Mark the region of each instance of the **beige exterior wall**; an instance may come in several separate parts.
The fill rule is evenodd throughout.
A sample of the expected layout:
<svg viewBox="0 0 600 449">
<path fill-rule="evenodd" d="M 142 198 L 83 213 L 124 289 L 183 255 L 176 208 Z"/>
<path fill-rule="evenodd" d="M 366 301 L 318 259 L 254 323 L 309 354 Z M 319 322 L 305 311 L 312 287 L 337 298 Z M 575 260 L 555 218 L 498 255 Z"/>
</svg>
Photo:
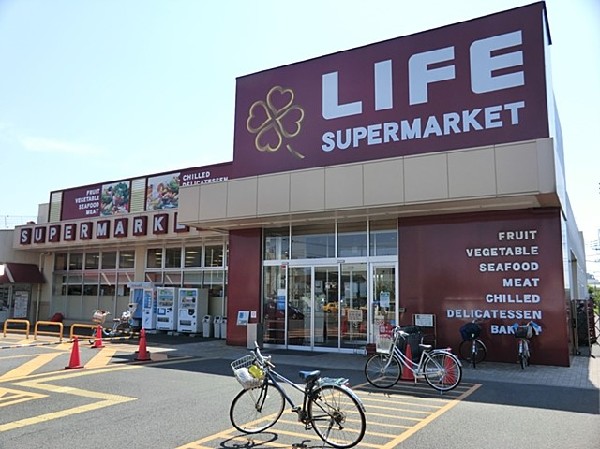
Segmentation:
<svg viewBox="0 0 600 449">
<path fill-rule="evenodd" d="M 310 169 L 231 180 L 226 182 L 183 187 L 180 191 L 180 224 L 228 227 L 262 225 L 284 217 L 320 214 L 375 215 L 379 213 L 413 214 L 467 211 L 477 209 L 505 209 L 559 205 L 555 196 L 556 186 L 552 139 L 540 139 L 530 141 L 440 153 L 416 155 L 337 166 Z"/>
</svg>

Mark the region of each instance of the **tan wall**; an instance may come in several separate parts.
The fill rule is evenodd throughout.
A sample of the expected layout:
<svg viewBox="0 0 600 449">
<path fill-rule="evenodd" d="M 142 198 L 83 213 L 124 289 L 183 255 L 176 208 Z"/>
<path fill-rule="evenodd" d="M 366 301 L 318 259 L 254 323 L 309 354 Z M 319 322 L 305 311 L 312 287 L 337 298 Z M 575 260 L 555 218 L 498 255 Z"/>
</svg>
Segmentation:
<svg viewBox="0 0 600 449">
<path fill-rule="evenodd" d="M 493 199 L 526 196 L 530 198 L 556 192 L 556 186 L 552 139 L 540 139 L 530 141 L 448 152 L 408 156 L 346 165 L 310 169 L 231 180 L 226 182 L 183 187 L 180 191 L 179 223 L 207 225 L 244 220 L 250 223 L 284 214 L 296 214 L 387 207 L 413 207 L 420 204 L 474 200 L 489 202 Z M 518 207 L 539 207 L 540 204 L 530 203 Z"/>
</svg>

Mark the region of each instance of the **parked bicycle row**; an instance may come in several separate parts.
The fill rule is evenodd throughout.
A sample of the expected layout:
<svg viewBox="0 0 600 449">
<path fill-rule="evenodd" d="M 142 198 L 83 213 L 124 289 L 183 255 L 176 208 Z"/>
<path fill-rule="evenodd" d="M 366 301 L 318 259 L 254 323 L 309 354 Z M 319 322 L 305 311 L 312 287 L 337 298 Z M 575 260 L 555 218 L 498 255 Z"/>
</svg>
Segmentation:
<svg viewBox="0 0 600 449">
<path fill-rule="evenodd" d="M 462 326 L 459 330 L 462 338 L 459 348 L 459 355 L 461 359 L 468 362 L 474 368 L 487 358 L 488 349 L 484 341 L 480 338 L 481 332 L 481 325 L 475 320 Z M 517 360 L 522 369 L 530 365 L 531 347 L 530 342 L 534 335 L 539 335 L 542 329 L 537 323 L 530 321 L 524 325 L 520 325 L 515 322 L 512 327 L 517 345 Z"/>
</svg>

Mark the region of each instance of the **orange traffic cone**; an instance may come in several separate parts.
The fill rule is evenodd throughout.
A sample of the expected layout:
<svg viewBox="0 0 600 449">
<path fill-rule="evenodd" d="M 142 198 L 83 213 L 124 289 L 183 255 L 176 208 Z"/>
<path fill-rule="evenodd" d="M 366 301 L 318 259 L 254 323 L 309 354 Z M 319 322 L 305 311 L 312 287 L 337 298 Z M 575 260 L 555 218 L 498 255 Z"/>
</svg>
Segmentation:
<svg viewBox="0 0 600 449">
<path fill-rule="evenodd" d="M 140 332 L 140 338 L 139 349 L 137 352 L 137 356 L 133 359 L 136 361 L 147 361 L 151 360 L 150 354 L 147 350 L 146 345 L 146 341 L 145 330 L 142 328 Z"/>
<path fill-rule="evenodd" d="M 98 324 L 96 331 L 96 336 L 94 340 L 94 344 L 93 344 L 92 348 L 103 348 L 104 346 L 102 340 L 102 326 Z"/>
<path fill-rule="evenodd" d="M 69 362 L 69 365 L 64 369 L 79 369 L 83 368 L 83 367 L 80 362 L 79 347 L 78 342 L 78 338 L 76 335 L 73 340 L 73 344 Z"/>
<path fill-rule="evenodd" d="M 403 365 L 402 366 L 401 380 L 412 381 L 416 380 L 415 379 L 412 370 Z M 410 344 L 407 342 L 405 353 L 406 357 L 412 362 L 412 352 Z"/>
<path fill-rule="evenodd" d="M 444 361 L 444 370 L 445 372 L 443 377 L 442 382 L 446 384 L 453 384 L 456 380 L 456 376 L 457 374 L 455 368 L 455 364 L 450 356 L 445 356 Z"/>
</svg>

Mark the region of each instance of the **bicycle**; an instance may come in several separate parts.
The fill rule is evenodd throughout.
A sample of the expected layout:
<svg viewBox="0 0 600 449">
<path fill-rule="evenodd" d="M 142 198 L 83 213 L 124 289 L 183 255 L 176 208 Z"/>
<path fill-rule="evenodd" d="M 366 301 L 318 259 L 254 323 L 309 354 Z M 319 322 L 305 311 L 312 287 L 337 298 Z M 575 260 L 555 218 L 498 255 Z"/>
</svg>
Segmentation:
<svg viewBox="0 0 600 449">
<path fill-rule="evenodd" d="M 124 311 L 119 318 L 114 318 L 112 328 L 108 329 L 103 326 L 107 317 L 111 314 L 109 311 L 99 310 L 95 310 L 92 317 L 92 321 L 98 326 L 100 326 L 103 335 L 107 337 L 127 336 L 130 338 L 134 336 L 133 315 L 137 308 L 137 303 L 130 303 L 128 306 L 128 310 Z M 90 344 L 94 343 L 97 336 L 97 327 L 92 329 L 91 335 Z"/>
<path fill-rule="evenodd" d="M 470 362 L 473 368 L 476 368 L 477 364 L 482 362 L 486 359 L 487 353 L 487 348 L 484 342 L 479 338 L 478 338 L 481 332 L 481 327 L 474 321 L 463 325 L 460 329 L 460 333 L 462 337 L 462 340 L 459 346 L 459 355 L 461 359 Z"/>
<path fill-rule="evenodd" d="M 401 340 L 405 341 L 409 334 L 396 325 L 393 330 L 393 335 L 389 349 L 382 349 L 368 359 L 365 366 L 365 374 L 368 382 L 379 388 L 388 388 L 396 384 L 400 378 L 402 366 L 411 371 L 415 380 L 424 379 L 433 388 L 441 392 L 452 390 L 460 383 L 462 375 L 461 363 L 456 356 L 446 349 L 433 349 L 432 345 L 420 344 L 421 353 L 418 364 L 406 356 L 400 346 Z"/>
<path fill-rule="evenodd" d="M 319 370 L 298 372 L 305 384 L 303 389 L 276 371 L 270 356 L 263 356 L 256 341 L 252 353 L 232 362 L 231 366 L 235 376 L 244 389 L 233 399 L 230 410 L 230 419 L 233 426 L 241 432 L 249 434 L 259 433 L 273 426 L 283 413 L 287 401 L 307 430 L 312 428 L 323 442 L 337 448 L 350 448 L 359 443 L 365 434 L 366 426 L 365 409 L 363 403 L 348 386 L 348 379 L 322 377 Z M 303 405 L 296 405 L 280 384 L 282 382 L 303 393 Z"/>
<path fill-rule="evenodd" d="M 531 355 L 530 346 L 530 341 L 535 331 L 536 336 L 541 332 L 541 328 L 542 327 L 531 321 L 524 325 L 519 325 L 515 322 L 512 327 L 514 331 L 515 338 L 517 339 L 518 355 L 518 362 L 522 369 L 530 365 L 530 359 Z"/>
</svg>

